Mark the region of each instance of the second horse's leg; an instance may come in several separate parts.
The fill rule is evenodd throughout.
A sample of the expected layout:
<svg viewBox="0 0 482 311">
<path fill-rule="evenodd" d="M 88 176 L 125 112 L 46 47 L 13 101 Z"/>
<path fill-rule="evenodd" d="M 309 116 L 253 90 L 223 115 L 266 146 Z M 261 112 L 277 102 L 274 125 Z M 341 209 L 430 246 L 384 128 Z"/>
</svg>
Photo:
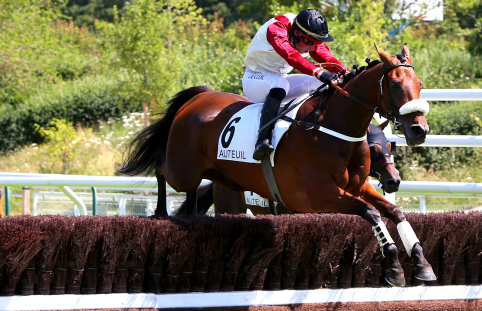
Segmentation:
<svg viewBox="0 0 482 311">
<path fill-rule="evenodd" d="M 187 215 L 197 215 L 197 191 L 193 191 L 191 192 L 187 192 L 186 196 L 187 208 Z"/>
</svg>

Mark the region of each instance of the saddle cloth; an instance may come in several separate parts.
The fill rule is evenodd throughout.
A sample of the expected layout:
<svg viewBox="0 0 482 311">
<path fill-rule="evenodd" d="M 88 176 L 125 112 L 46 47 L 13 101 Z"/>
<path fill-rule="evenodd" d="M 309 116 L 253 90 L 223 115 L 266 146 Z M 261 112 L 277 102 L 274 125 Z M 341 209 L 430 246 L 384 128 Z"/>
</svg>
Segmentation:
<svg viewBox="0 0 482 311">
<path fill-rule="evenodd" d="M 245 204 L 248 205 L 258 206 L 263 207 L 267 209 L 269 209 L 269 206 L 268 199 L 262 197 L 258 195 L 258 194 L 251 191 L 245 191 L 244 194 L 245 200 Z"/>
<path fill-rule="evenodd" d="M 255 144 L 258 134 L 262 103 L 249 105 L 236 113 L 230 119 L 226 124 L 222 131 L 218 141 L 217 159 L 222 160 L 252 163 L 261 163 L 260 161 L 254 160 L 252 156 L 254 151 Z M 276 149 L 271 155 L 271 163 L 274 167 L 274 156 L 276 152 L 278 143 L 291 124 L 291 122 L 280 119 L 275 124 L 272 140 L 272 146 Z M 301 105 L 298 106 L 285 115 L 294 119 Z M 296 99 L 290 106 L 294 105 L 308 97 L 308 93 Z"/>
</svg>

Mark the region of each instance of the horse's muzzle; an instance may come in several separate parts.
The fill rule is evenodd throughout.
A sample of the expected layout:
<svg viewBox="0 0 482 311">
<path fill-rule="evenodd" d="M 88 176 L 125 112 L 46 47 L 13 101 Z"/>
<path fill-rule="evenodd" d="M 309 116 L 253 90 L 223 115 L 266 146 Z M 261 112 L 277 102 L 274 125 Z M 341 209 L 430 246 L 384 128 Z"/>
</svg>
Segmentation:
<svg viewBox="0 0 482 311">
<path fill-rule="evenodd" d="M 413 124 L 415 125 L 411 125 L 408 129 L 404 126 L 403 125 L 407 143 L 410 146 L 416 146 L 421 144 L 425 142 L 426 138 L 427 133 L 428 134 L 429 130 L 428 126 L 425 127 L 419 124 Z"/>
<path fill-rule="evenodd" d="M 383 188 L 386 193 L 392 193 L 398 191 L 401 180 L 399 178 L 397 179 L 390 179 L 383 183 Z"/>
</svg>

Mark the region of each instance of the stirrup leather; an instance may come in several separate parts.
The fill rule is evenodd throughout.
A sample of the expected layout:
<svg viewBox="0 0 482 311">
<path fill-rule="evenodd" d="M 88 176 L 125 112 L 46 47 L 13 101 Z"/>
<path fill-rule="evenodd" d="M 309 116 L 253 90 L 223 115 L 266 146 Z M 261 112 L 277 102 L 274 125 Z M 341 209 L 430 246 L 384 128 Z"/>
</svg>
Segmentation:
<svg viewBox="0 0 482 311">
<path fill-rule="evenodd" d="M 389 233 L 383 221 L 379 221 L 376 225 L 372 226 L 372 229 L 376 237 L 378 242 L 383 256 L 385 257 L 383 250 L 384 246 L 388 244 L 394 244 L 394 242 Z"/>
</svg>

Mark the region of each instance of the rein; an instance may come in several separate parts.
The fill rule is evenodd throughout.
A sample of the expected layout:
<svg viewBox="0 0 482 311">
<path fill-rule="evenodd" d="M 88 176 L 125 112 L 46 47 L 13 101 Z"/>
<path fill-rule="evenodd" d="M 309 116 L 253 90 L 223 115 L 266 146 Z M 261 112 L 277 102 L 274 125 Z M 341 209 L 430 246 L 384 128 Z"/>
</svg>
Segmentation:
<svg viewBox="0 0 482 311">
<path fill-rule="evenodd" d="M 386 69 L 383 66 L 383 73 L 381 79 L 379 80 L 380 92 L 379 106 L 374 107 L 352 95 L 332 82 L 330 85 L 345 96 L 371 110 L 392 122 L 396 128 L 401 125 L 401 124 L 396 117 L 401 115 L 397 109 L 393 109 L 396 113 L 392 112 L 392 108 L 395 107 L 392 100 L 387 73 L 398 67 L 414 67 L 410 64 L 406 64 L 404 59 L 402 63 L 394 65 Z M 367 135 L 360 137 L 351 137 L 320 126 L 316 122 L 312 123 L 293 119 L 286 116 L 287 113 L 305 102 L 309 99 L 313 98 L 315 94 L 320 92 L 326 85 L 324 84 L 315 91 L 302 99 L 297 101 L 293 106 L 289 107 L 293 102 L 293 100 L 287 104 L 287 108 L 283 111 L 274 119 L 264 126 L 260 131 L 272 123 L 276 122 L 279 118 L 306 128 L 307 130 L 314 129 L 346 141 L 353 142 L 358 142 L 366 140 Z M 390 105 L 388 105 L 383 96 L 383 81 L 386 77 L 390 100 Z M 322 94 L 319 102 L 315 110 L 315 116 L 320 113 L 320 107 L 322 99 Z M 388 111 L 389 112 L 384 112 L 382 106 L 382 100 Z M 332 63 L 323 63 L 322 65 L 326 65 Z M 331 64 L 334 65 L 339 65 L 337 64 Z"/>
<path fill-rule="evenodd" d="M 397 64 L 392 66 L 387 69 L 383 66 L 383 73 L 381 78 L 379 81 L 380 93 L 379 106 L 374 107 L 359 99 L 353 96 L 349 93 L 340 87 L 333 83 L 330 85 L 342 94 L 347 97 L 380 115 L 393 123 L 395 128 L 402 124 L 398 121 L 397 117 L 400 116 L 398 109 L 392 109 L 395 107 L 393 103 L 389 85 L 388 84 L 389 83 L 387 75 L 390 71 L 398 67 L 409 67 L 414 68 L 413 65 L 402 62 L 401 64 Z M 390 101 L 389 100 L 390 105 L 388 105 L 384 98 L 383 87 L 383 83 L 384 79 L 387 80 L 387 84 L 388 90 Z M 382 100 L 388 111 L 389 112 L 384 112 L 382 106 Z"/>
</svg>

